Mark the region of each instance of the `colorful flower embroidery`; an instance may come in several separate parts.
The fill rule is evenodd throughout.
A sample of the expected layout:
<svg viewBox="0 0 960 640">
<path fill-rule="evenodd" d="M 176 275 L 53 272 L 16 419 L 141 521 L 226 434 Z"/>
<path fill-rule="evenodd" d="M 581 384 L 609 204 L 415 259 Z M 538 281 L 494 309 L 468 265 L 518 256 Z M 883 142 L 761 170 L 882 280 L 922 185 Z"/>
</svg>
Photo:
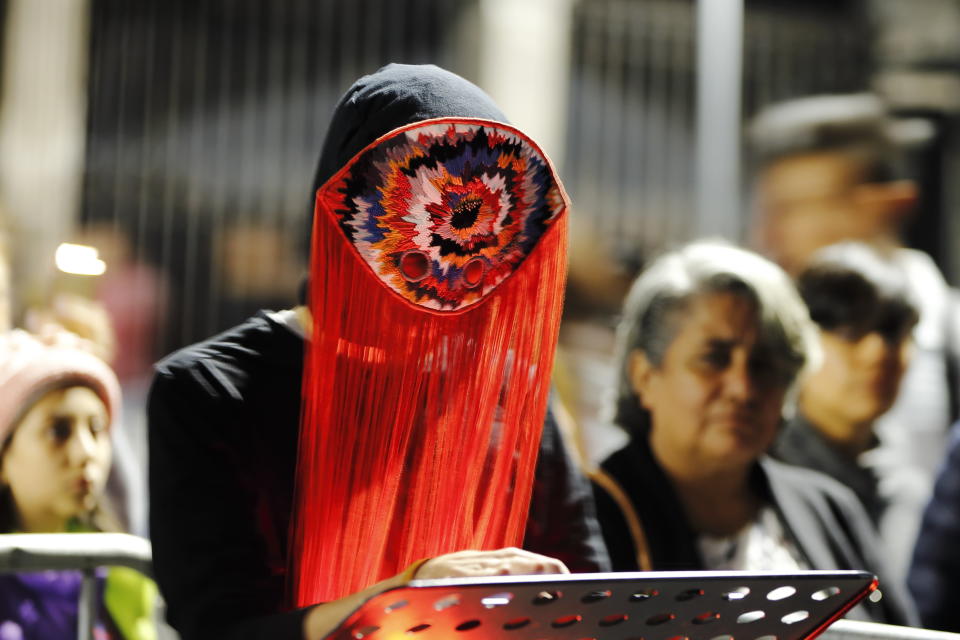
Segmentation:
<svg viewBox="0 0 960 640">
<path fill-rule="evenodd" d="M 516 270 L 551 224 L 566 207 L 566 200 L 545 157 L 529 140 L 510 127 L 494 123 L 443 120 L 399 130 L 360 154 L 345 170 L 324 187 L 339 203 L 333 212 L 342 230 L 369 266 L 386 285 L 411 302 L 434 310 L 455 311 L 476 303 Z"/>
</svg>

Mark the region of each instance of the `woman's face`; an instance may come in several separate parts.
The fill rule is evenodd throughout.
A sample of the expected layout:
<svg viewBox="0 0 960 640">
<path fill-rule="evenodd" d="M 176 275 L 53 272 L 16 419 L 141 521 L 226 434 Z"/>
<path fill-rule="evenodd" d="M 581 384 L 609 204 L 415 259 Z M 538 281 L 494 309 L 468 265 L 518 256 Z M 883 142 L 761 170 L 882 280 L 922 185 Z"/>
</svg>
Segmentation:
<svg viewBox="0 0 960 640">
<path fill-rule="evenodd" d="M 28 410 L 15 430 L 0 464 L 0 476 L 12 493 L 20 527 L 26 532 L 62 531 L 70 519 L 87 514 L 96 508 L 103 493 L 111 462 L 111 446 L 108 428 L 108 411 L 102 400 L 92 389 L 82 386 L 74 386 L 48 392 Z"/>
<path fill-rule="evenodd" d="M 760 328 L 755 304 L 746 297 L 730 293 L 709 293 L 695 297 L 679 314 L 679 327 L 659 366 L 653 366 L 640 351 L 635 351 L 631 363 L 631 381 L 644 407 L 650 411 L 652 420 L 651 445 L 660 462 L 669 468 L 679 465 L 707 472 L 750 464 L 770 446 L 777 432 L 787 383 L 776 365 L 780 360 L 758 341 Z"/>
</svg>

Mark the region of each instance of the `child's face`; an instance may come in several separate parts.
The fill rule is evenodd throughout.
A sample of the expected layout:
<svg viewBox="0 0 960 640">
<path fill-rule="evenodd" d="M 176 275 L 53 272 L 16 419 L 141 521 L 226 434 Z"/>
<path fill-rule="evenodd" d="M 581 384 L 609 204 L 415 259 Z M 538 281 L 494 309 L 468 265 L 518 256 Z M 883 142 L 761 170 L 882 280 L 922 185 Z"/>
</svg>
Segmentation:
<svg viewBox="0 0 960 640">
<path fill-rule="evenodd" d="M 75 386 L 47 392 L 30 408 L 16 428 L 0 465 L 0 477 L 11 490 L 20 526 L 26 532 L 63 531 L 70 519 L 90 513 L 101 500 L 111 462 L 111 445 L 108 427 L 108 412 L 101 398 L 89 387 Z"/>
</svg>

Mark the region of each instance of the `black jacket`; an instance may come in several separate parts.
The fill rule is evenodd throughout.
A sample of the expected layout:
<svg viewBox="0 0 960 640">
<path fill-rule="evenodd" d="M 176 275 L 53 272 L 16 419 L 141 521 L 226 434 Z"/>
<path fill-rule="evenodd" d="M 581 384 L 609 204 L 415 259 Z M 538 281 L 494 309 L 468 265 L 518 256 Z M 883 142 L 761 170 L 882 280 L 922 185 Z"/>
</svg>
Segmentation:
<svg viewBox="0 0 960 640">
<path fill-rule="evenodd" d="M 149 400 L 151 528 L 156 579 L 167 602 L 169 621 L 187 640 L 218 638 L 301 639 L 304 610 L 284 613 L 288 526 L 294 488 L 304 342 L 296 333 L 262 313 L 233 329 L 174 354 L 158 364 Z M 608 570 L 608 562 L 594 515 L 590 488 L 568 458 L 554 423 L 547 416 L 524 548 L 561 559 L 574 571 Z"/>
<path fill-rule="evenodd" d="M 878 477 L 872 469 L 860 465 L 837 450 L 809 420 L 800 413 L 783 425 L 771 451 L 771 455 L 786 463 L 811 469 L 827 475 L 852 490 L 864 507 L 874 526 L 878 526 L 884 509 L 886 505 L 878 490 Z"/>
<path fill-rule="evenodd" d="M 916 625 L 916 615 L 903 586 L 883 580 L 885 572 L 877 552 L 877 537 L 868 517 L 851 491 L 822 474 L 763 457 L 755 469 L 753 480 L 758 491 L 775 508 L 792 540 L 814 570 L 868 570 L 880 578 L 883 597 L 879 603 L 857 606 L 847 617 L 901 625 Z M 702 570 L 706 568 L 697 548 L 697 535 L 689 523 L 680 501 L 669 479 L 656 461 L 645 438 L 639 437 L 604 461 L 602 468 L 625 492 L 642 525 L 654 570 Z M 597 513 L 615 571 L 638 571 L 637 552 L 623 512 L 607 491 L 595 485 Z"/>
</svg>

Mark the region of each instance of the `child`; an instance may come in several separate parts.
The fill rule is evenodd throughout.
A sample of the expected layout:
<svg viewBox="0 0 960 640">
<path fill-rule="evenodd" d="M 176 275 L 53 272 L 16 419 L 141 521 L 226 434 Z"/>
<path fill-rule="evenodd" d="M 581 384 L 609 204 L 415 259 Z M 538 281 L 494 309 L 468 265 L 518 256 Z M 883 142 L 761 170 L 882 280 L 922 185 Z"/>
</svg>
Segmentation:
<svg viewBox="0 0 960 640">
<path fill-rule="evenodd" d="M 121 405 L 118 381 L 109 367 L 82 347 L 82 341 L 66 333 L 45 345 L 20 330 L 0 334 L 0 533 L 56 533 L 118 530 L 103 498 L 111 463 L 110 429 Z M 50 571 L 38 574 L 0 574 L 0 639 L 64 638 L 76 635 L 80 574 L 74 571 Z M 96 638 L 129 640 L 156 637 L 150 620 L 155 590 L 152 582 L 130 570 L 117 568 L 102 573 L 99 588 L 102 603 L 96 626 Z"/>
</svg>

